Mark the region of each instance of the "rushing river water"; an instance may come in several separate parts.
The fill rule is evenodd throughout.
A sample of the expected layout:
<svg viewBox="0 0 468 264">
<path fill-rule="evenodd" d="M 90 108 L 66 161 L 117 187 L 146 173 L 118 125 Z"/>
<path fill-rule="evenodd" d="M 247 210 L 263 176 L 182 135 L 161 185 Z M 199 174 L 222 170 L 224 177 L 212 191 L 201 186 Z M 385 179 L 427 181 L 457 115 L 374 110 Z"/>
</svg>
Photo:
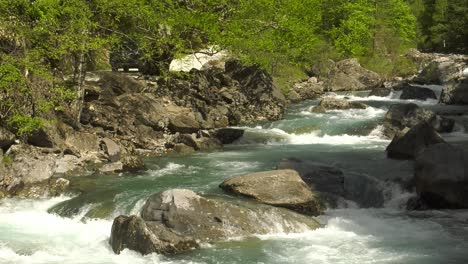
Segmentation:
<svg viewBox="0 0 468 264">
<path fill-rule="evenodd" d="M 390 142 L 382 137 L 380 125 L 389 106 L 398 101 L 395 94 L 387 98 L 361 97 L 364 93 L 350 96 L 350 100 L 362 101 L 371 106 L 365 110 L 332 111 L 325 114 L 313 114 L 308 109 L 318 101 L 308 101 L 290 108 L 284 120 L 248 127 L 244 137 L 236 143 L 219 152 L 201 153 L 183 157 L 170 157 L 147 160 L 148 170 L 136 175 L 126 175 L 83 178 L 76 187 L 85 191 L 82 195 L 74 197 L 63 197 L 40 200 L 24 200 L 8 199 L 0 201 L 0 263 L 163 263 L 394 263 L 416 264 L 445 263 L 468 263 L 468 211 L 442 211 L 408 212 L 403 209 L 406 201 L 412 194 L 403 192 L 394 184 L 390 184 L 388 180 L 408 180 L 413 175 L 412 163 L 407 161 L 395 161 L 386 159 L 384 149 Z M 336 167 L 349 174 L 375 179 L 379 183 L 384 199 L 383 208 L 360 208 L 353 201 L 346 201 L 337 209 L 329 209 L 320 219 L 325 228 L 298 234 L 287 234 L 277 233 L 249 238 L 237 238 L 212 245 L 205 245 L 202 249 L 169 258 L 155 254 L 146 256 L 127 250 L 118 255 L 113 254 L 108 242 L 113 218 L 120 214 L 137 214 L 145 200 L 152 193 L 172 188 L 187 188 L 203 194 L 223 195 L 218 186 L 225 178 L 251 172 L 274 169 L 280 160 L 289 157 L 311 160 Z M 453 142 L 463 142 L 468 140 L 461 125 L 456 127 L 457 132 L 443 136 Z M 435 101 L 417 103 L 427 107 L 434 107 Z"/>
</svg>

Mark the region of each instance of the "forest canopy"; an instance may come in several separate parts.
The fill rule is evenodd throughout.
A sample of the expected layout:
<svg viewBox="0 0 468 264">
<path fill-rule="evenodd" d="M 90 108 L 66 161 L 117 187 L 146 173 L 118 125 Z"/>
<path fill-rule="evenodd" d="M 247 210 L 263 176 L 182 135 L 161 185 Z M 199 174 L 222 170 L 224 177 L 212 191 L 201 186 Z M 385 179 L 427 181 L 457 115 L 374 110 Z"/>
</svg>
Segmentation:
<svg viewBox="0 0 468 264">
<path fill-rule="evenodd" d="M 46 119 L 58 112 L 67 113 L 72 122 L 78 126 L 84 93 L 83 82 L 87 71 L 110 69 L 109 54 L 112 50 L 129 48 L 138 50 L 139 58 L 144 64 L 144 74 L 164 76 L 172 59 L 211 45 L 226 49 L 247 63 L 259 65 L 273 74 L 279 73 L 286 67 L 293 67 L 310 74 L 320 74 L 322 61 L 356 57 L 375 70 L 395 74 L 393 64 L 400 60 L 400 55 L 409 48 L 417 46 L 426 51 L 466 52 L 467 40 L 467 0 L 350 0 L 288 0 L 121 0 L 0 0 L 0 122 L 16 129 L 18 134 L 27 134 L 39 126 Z"/>
</svg>

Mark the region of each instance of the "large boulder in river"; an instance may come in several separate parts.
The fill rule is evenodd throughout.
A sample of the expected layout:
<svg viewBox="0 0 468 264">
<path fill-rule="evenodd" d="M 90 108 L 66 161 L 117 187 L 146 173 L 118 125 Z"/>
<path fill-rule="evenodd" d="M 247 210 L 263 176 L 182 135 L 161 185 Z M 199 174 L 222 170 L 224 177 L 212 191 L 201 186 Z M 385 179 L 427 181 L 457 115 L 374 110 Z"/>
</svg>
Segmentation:
<svg viewBox="0 0 468 264">
<path fill-rule="evenodd" d="M 402 93 L 400 97 L 400 99 L 409 100 L 407 99 L 422 100 L 433 99 L 437 99 L 437 97 L 434 91 L 430 89 L 429 88 L 416 86 L 409 85 L 404 88 L 403 87 Z"/>
<path fill-rule="evenodd" d="M 193 238 L 186 236 L 182 236 L 174 232 L 167 228 L 159 222 L 153 221 L 146 222 L 141 218 L 137 216 L 120 216 L 114 219 L 112 227 L 110 239 L 110 244 L 114 252 L 118 254 L 123 250 L 127 248 L 139 252 L 144 255 L 154 253 L 168 255 L 187 251 L 199 247 L 198 243 Z"/>
<path fill-rule="evenodd" d="M 223 128 L 216 130 L 213 134 L 213 136 L 219 140 L 222 144 L 230 144 L 234 142 L 240 138 L 244 135 L 244 131 L 243 129 L 229 128 Z"/>
<path fill-rule="evenodd" d="M 418 124 L 424 122 L 426 122 L 432 125 L 436 121 L 436 116 L 434 112 L 421 108 L 415 104 L 411 103 L 409 104 L 396 104 L 392 105 L 387 113 L 386 112 L 384 123 L 384 133 L 387 137 L 392 138 L 401 131 L 405 129 L 409 129 Z"/>
<path fill-rule="evenodd" d="M 329 79 L 325 83 L 325 91 L 344 91 L 363 90 L 367 90 L 375 88 L 381 86 L 382 80 L 380 76 L 376 73 L 366 69 L 362 67 L 356 59 L 348 59 L 337 62 L 332 69 L 329 74 Z"/>
<path fill-rule="evenodd" d="M 317 109 L 313 109 L 316 108 L 328 110 L 338 110 L 359 109 L 366 109 L 368 106 L 362 103 L 357 102 L 353 102 L 342 99 L 331 97 L 325 97 L 319 102 L 318 106 L 314 107 L 311 111 L 313 112 L 317 112 Z"/>
<path fill-rule="evenodd" d="M 314 229 L 320 226 L 315 219 L 285 209 L 258 204 L 249 204 L 245 202 L 234 203 L 212 198 L 211 199 L 200 196 L 193 191 L 180 189 L 174 189 L 155 194 L 150 197 L 142 208 L 141 215 L 143 220 L 150 222 L 159 222 L 172 231 L 184 236 L 189 236 L 201 242 L 210 242 L 222 240 L 235 236 L 250 236 L 254 234 L 266 234 L 279 231 L 288 233 L 293 232 L 301 232 L 307 230 Z"/>
<path fill-rule="evenodd" d="M 468 208 L 468 151 L 445 143 L 440 143 L 427 148 L 417 157 L 416 161 L 414 183 L 418 194 L 421 200 L 427 205 L 432 208 Z"/>
<path fill-rule="evenodd" d="M 224 191 L 252 198 L 262 203 L 275 206 L 287 208 L 304 214 L 317 216 L 323 213 L 323 209 L 320 204 L 317 197 L 311 190 L 296 171 L 292 170 L 277 170 L 254 173 L 230 178 L 224 181 L 220 186 Z"/>
<path fill-rule="evenodd" d="M 445 85 L 443 89 L 440 101 L 443 103 L 448 104 L 468 104 L 468 78 L 466 78 L 459 81 L 454 81 Z"/>
<path fill-rule="evenodd" d="M 114 252 L 119 253 L 126 248 L 134 250 L 144 254 L 156 253 L 163 254 L 173 254 L 199 247 L 199 243 L 221 241 L 232 237 L 247 236 L 280 232 L 293 233 L 302 232 L 320 227 L 319 223 L 313 218 L 296 213 L 286 209 L 273 207 L 256 203 L 240 202 L 236 204 L 223 200 L 204 198 L 189 190 L 175 189 L 153 194 L 146 202 L 141 211 L 141 218 L 136 216 L 119 216 L 114 221 L 110 238 L 110 243 Z"/>
<path fill-rule="evenodd" d="M 388 157 L 394 159 L 415 159 L 417 155 L 421 153 L 424 149 L 431 145 L 445 142 L 436 131 L 432 126 L 424 122 L 417 125 L 412 128 L 406 133 L 402 135 L 396 135 L 390 144 L 386 149 Z"/>
<path fill-rule="evenodd" d="M 344 199 L 353 201 L 363 208 L 370 207 L 382 207 L 384 202 L 383 191 L 383 186 L 380 181 L 372 177 L 368 176 L 350 173 L 345 173 L 341 170 L 331 166 L 310 161 L 301 160 L 296 158 L 288 158 L 281 160 L 277 167 L 279 169 L 292 169 L 296 170 L 304 181 L 310 186 L 313 191 L 318 193 L 318 195 L 322 201 L 326 202 L 329 207 L 336 207 L 344 202 Z"/>
<path fill-rule="evenodd" d="M 376 88 L 375 88 L 370 92 L 368 96 L 375 96 L 382 97 L 386 97 L 390 95 L 392 91 L 392 88 L 386 87 L 378 87 Z"/>
</svg>

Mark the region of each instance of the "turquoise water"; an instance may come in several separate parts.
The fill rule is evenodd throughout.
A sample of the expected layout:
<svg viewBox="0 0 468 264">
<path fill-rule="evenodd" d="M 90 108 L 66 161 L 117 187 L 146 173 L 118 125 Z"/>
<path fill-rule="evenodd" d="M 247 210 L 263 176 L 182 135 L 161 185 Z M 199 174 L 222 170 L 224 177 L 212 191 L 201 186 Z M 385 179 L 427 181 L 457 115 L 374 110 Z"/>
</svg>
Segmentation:
<svg viewBox="0 0 468 264">
<path fill-rule="evenodd" d="M 408 212 L 403 209 L 404 202 L 414 194 L 404 192 L 390 180 L 412 178 L 412 162 L 386 160 L 384 149 L 390 142 L 382 137 L 380 125 L 389 106 L 399 100 L 390 98 L 368 98 L 361 94 L 348 95 L 351 100 L 362 101 L 372 106 L 365 110 L 334 111 L 324 114 L 313 114 L 308 110 L 318 101 L 308 101 L 290 108 L 284 120 L 247 126 L 245 136 L 237 142 L 217 152 L 196 154 L 183 157 L 167 157 L 147 160 L 147 171 L 135 174 L 81 178 L 73 185 L 84 192 L 80 196 L 35 200 L 23 200 L 9 199 L 0 201 L 0 263 L 416 263 L 468 263 L 468 211 L 444 211 Z M 127 250 L 116 256 L 107 244 L 113 217 L 122 214 L 137 214 L 147 197 L 153 193 L 172 188 L 187 188 L 203 194 L 224 195 L 217 186 L 226 178 L 246 173 L 274 169 L 281 159 L 291 157 L 314 161 L 341 168 L 346 174 L 374 178 L 385 194 L 385 202 L 382 208 L 359 208 L 354 201 L 347 201 L 336 209 L 330 209 L 318 219 L 326 226 L 321 229 L 298 234 L 273 234 L 246 238 L 237 238 L 212 245 L 204 245 L 202 249 L 169 258 L 154 254 L 146 256 Z M 465 134 L 458 130 L 457 134 L 445 135 L 463 141 Z M 435 102 L 416 102 L 428 107 Z"/>
</svg>

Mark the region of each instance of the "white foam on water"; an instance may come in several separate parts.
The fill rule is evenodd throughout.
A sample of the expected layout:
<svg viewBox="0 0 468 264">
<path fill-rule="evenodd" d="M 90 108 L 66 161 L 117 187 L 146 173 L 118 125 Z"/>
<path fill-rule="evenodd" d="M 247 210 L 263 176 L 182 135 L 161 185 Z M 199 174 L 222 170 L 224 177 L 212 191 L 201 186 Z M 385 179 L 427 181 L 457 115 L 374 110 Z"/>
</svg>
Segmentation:
<svg viewBox="0 0 468 264">
<path fill-rule="evenodd" d="M 300 112 L 301 115 L 306 116 L 310 116 L 320 118 L 332 117 L 336 119 L 343 120 L 368 120 L 383 117 L 387 111 L 387 110 L 379 108 L 371 107 L 364 109 L 360 109 L 338 110 L 331 110 L 326 113 L 314 113 L 309 110 L 314 107 L 312 105 L 308 110 L 304 110 Z"/>
<path fill-rule="evenodd" d="M 159 169 L 155 169 L 149 170 L 146 172 L 148 176 L 155 177 L 159 177 L 163 176 L 177 173 L 183 170 L 185 170 L 190 173 L 194 173 L 200 168 L 193 166 L 188 166 L 181 164 L 174 163 L 170 162 L 163 168 Z"/>
<path fill-rule="evenodd" d="M 392 91 L 389 96 L 384 97 L 374 96 L 363 97 L 359 96 L 351 95 L 336 95 L 335 98 L 341 99 L 345 99 L 349 101 L 364 101 L 362 102 L 371 101 L 379 101 L 401 103 L 412 103 L 424 105 L 433 105 L 438 104 L 438 99 L 416 100 L 400 99 L 401 93 L 403 92 L 399 91 Z"/>
<path fill-rule="evenodd" d="M 314 144 L 337 145 L 360 145 L 358 144 L 370 145 L 388 143 L 390 140 L 381 138 L 380 135 L 374 135 L 364 136 L 341 134 L 343 135 L 330 135 L 324 134 L 320 131 L 315 131 L 311 133 L 305 134 L 290 134 L 280 129 L 274 128 L 275 129 L 263 130 L 264 134 L 269 132 L 274 135 L 275 140 L 270 141 L 269 144 L 286 144 L 295 145 Z M 277 138 L 281 138 L 281 140 L 277 140 Z"/>
<path fill-rule="evenodd" d="M 426 219 L 420 219 L 410 218 L 400 211 L 395 211 L 387 209 L 343 209 L 327 211 L 327 216 L 322 217 L 322 221 L 326 223 L 324 228 L 298 234 L 282 234 L 257 236 L 266 242 L 272 244 L 268 249 L 270 263 L 314 263 L 333 264 L 340 263 L 345 264 L 378 263 L 447 263 L 440 261 L 448 260 L 447 257 L 457 259 L 468 258 L 463 247 L 467 245 L 466 241 L 462 241 L 453 236 L 437 223 Z"/>
<path fill-rule="evenodd" d="M 7 199 L 1 200 L 0 215 L 0 263 L 25 264 L 31 264 L 94 263 L 98 264 L 113 263 L 162 263 L 159 255 L 149 255 L 144 257 L 136 252 L 125 250 L 119 255 L 114 254 L 108 243 L 112 222 L 108 220 L 92 220 L 85 222 L 79 221 L 81 217 L 69 218 L 63 218 L 57 215 L 47 213 L 47 208 L 70 198 L 64 197 L 39 200 L 27 200 Z"/>
</svg>

